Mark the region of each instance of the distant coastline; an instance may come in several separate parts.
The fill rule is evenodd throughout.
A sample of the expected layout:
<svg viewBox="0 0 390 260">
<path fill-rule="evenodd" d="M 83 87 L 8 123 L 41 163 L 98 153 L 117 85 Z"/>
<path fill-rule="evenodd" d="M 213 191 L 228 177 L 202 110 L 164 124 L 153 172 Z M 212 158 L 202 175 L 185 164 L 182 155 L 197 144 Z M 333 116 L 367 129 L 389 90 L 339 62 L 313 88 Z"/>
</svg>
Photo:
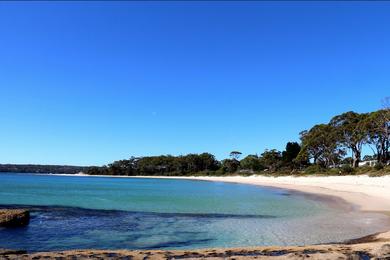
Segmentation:
<svg viewBox="0 0 390 260">
<path fill-rule="evenodd" d="M 87 166 L 83 166 L 61 165 L 51 165 L 31 164 L 0 164 L 0 173 L 4 172 L 17 173 L 40 173 L 47 174 L 51 173 L 64 174 L 76 174 L 82 172 L 86 172 L 91 167 Z"/>
</svg>

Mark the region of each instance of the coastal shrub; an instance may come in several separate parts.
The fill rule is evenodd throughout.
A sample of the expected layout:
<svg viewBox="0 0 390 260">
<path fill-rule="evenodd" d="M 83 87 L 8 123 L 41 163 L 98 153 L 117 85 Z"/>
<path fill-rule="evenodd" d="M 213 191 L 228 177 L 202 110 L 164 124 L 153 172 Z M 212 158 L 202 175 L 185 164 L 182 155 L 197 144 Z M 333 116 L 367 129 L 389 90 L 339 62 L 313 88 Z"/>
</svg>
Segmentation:
<svg viewBox="0 0 390 260">
<path fill-rule="evenodd" d="M 384 165 L 381 163 L 377 163 L 374 167 L 375 170 L 379 171 L 383 169 L 384 169 Z"/>
<path fill-rule="evenodd" d="M 370 172 L 368 176 L 371 177 L 381 177 L 386 175 L 389 174 L 384 171 L 377 171 L 375 172 Z"/>
<path fill-rule="evenodd" d="M 381 165 L 383 166 L 381 170 L 380 168 L 382 167 L 377 167 L 377 168 L 374 166 L 375 171 L 370 172 L 369 175 L 371 177 L 379 177 L 383 176 L 388 175 L 390 174 L 390 167 L 388 166 Z"/>
<path fill-rule="evenodd" d="M 356 169 L 355 169 L 357 174 L 366 174 L 370 172 L 371 170 L 372 172 L 372 167 L 370 166 L 368 166 L 364 165 L 366 166 L 361 166 Z"/>
<path fill-rule="evenodd" d="M 214 175 L 217 176 L 223 176 L 227 174 L 224 168 L 222 167 L 220 168 L 214 172 Z"/>
<path fill-rule="evenodd" d="M 285 170 L 287 169 L 283 170 L 282 170 L 274 172 L 272 175 L 277 176 L 287 176 L 294 175 L 291 170 Z"/>
<path fill-rule="evenodd" d="M 344 174 L 353 174 L 355 171 L 356 170 L 349 165 L 343 165 L 341 168 L 341 172 Z"/>
<path fill-rule="evenodd" d="M 327 169 L 326 173 L 325 171 L 324 174 L 324 175 L 328 175 L 335 176 L 339 175 L 343 172 L 339 169 L 337 168 L 330 168 L 332 169 Z"/>
<path fill-rule="evenodd" d="M 310 174 L 318 174 L 323 172 L 324 170 L 324 168 L 319 165 L 312 165 L 310 166 L 305 169 L 305 173 Z"/>
<path fill-rule="evenodd" d="M 296 177 L 300 176 L 304 176 L 309 175 L 303 170 L 300 170 L 290 173 L 294 176 L 298 176 Z"/>
</svg>

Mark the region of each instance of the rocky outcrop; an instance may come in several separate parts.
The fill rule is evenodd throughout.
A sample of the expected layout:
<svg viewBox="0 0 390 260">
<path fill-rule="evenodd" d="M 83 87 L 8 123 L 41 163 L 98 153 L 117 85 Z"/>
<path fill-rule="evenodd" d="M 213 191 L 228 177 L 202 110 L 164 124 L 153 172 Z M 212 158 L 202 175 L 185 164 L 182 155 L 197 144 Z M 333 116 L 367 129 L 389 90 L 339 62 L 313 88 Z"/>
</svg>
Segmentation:
<svg viewBox="0 0 390 260">
<path fill-rule="evenodd" d="M 28 252 L 25 250 L 21 250 L 5 249 L 1 249 L 0 247 L 0 258 L 1 260 L 1 256 L 10 255 L 18 255 L 25 254 Z"/>
<path fill-rule="evenodd" d="M 30 214 L 28 210 L 20 209 L 0 209 L 0 227 L 18 227 L 28 225 L 30 217 Z"/>
</svg>

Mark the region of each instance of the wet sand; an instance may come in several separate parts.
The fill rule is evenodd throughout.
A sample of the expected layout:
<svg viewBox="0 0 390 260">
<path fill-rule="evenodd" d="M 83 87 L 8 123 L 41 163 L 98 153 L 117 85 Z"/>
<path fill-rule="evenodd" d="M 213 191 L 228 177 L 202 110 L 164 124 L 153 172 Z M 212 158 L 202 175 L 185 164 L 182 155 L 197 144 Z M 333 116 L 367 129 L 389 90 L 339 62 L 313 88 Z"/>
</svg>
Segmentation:
<svg viewBox="0 0 390 260">
<path fill-rule="evenodd" d="M 152 259 L 247 259 L 352 259 L 390 259 L 390 232 L 369 236 L 353 242 L 353 244 L 337 244 L 304 246 L 268 247 L 253 247 L 243 248 L 221 249 L 187 250 L 74 250 L 58 252 L 47 252 L 28 254 L 18 251 L 0 251 L 0 259 L 97 259 L 133 259 L 137 260 Z"/>
</svg>

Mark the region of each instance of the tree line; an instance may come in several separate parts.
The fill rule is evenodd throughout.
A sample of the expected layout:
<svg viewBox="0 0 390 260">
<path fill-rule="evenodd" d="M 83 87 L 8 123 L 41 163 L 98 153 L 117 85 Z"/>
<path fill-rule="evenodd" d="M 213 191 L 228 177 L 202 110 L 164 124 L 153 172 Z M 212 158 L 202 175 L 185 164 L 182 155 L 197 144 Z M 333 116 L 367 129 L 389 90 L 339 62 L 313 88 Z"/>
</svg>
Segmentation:
<svg viewBox="0 0 390 260">
<path fill-rule="evenodd" d="M 48 173 L 71 174 L 75 174 L 81 172 L 87 172 L 89 168 L 89 167 L 80 166 L 58 165 L 44 165 L 24 164 L 0 164 L 0 172 L 4 172 L 25 173 Z"/>
<path fill-rule="evenodd" d="M 379 164 L 387 164 L 390 160 L 390 110 L 388 106 L 383 109 L 368 113 L 358 113 L 351 111 L 335 116 L 327 123 L 315 125 L 311 129 L 300 132 L 300 142 L 288 142 L 282 152 L 275 149 L 268 149 L 259 155 L 253 154 L 240 159 L 242 153 L 238 151 L 231 151 L 229 158 L 219 161 L 211 153 L 191 154 L 179 156 L 165 155 L 157 156 L 133 157 L 129 159 L 117 161 L 105 166 L 88 168 L 87 173 L 94 175 L 123 175 L 132 176 L 139 175 L 143 176 L 172 175 L 191 175 L 195 174 L 218 175 L 237 173 L 250 174 L 258 172 L 297 171 L 303 170 L 310 166 L 325 168 L 336 168 L 342 165 L 357 168 L 362 160 L 374 160 Z M 374 155 L 367 155 L 362 159 L 363 147 L 369 147 Z"/>
<path fill-rule="evenodd" d="M 289 167 L 292 169 L 294 164 L 293 160 L 297 157 L 301 149 L 299 144 L 295 142 L 287 143 L 286 150 L 282 153 L 276 150 L 267 150 L 259 156 L 257 155 L 249 155 L 240 161 L 241 152 L 233 150 L 230 154 L 230 158 L 220 161 L 215 158 L 215 156 L 209 153 L 193 154 L 189 154 L 181 156 L 164 155 L 158 156 L 132 157 L 129 159 L 116 161 L 106 166 L 100 167 L 91 167 L 87 170 L 87 174 L 96 175 L 115 175 L 138 176 L 169 176 L 201 174 L 221 175 L 229 173 L 234 173 L 238 171 L 252 173 L 269 169 L 272 171 L 284 167 Z"/>
<path fill-rule="evenodd" d="M 352 167 L 357 168 L 362 160 L 362 151 L 364 146 L 368 147 L 372 150 L 374 155 L 371 159 L 375 159 L 379 164 L 386 164 L 390 158 L 389 154 L 390 142 L 390 109 L 383 109 L 369 113 L 358 113 L 350 111 L 333 117 L 328 124 L 322 124 L 316 125 L 309 130 L 300 133 L 301 138 L 302 148 L 298 157 L 299 160 L 312 159 L 314 164 L 318 164 L 325 167 L 333 166 L 334 167 L 341 163 L 350 161 Z M 351 157 L 346 157 L 349 150 Z"/>
</svg>

